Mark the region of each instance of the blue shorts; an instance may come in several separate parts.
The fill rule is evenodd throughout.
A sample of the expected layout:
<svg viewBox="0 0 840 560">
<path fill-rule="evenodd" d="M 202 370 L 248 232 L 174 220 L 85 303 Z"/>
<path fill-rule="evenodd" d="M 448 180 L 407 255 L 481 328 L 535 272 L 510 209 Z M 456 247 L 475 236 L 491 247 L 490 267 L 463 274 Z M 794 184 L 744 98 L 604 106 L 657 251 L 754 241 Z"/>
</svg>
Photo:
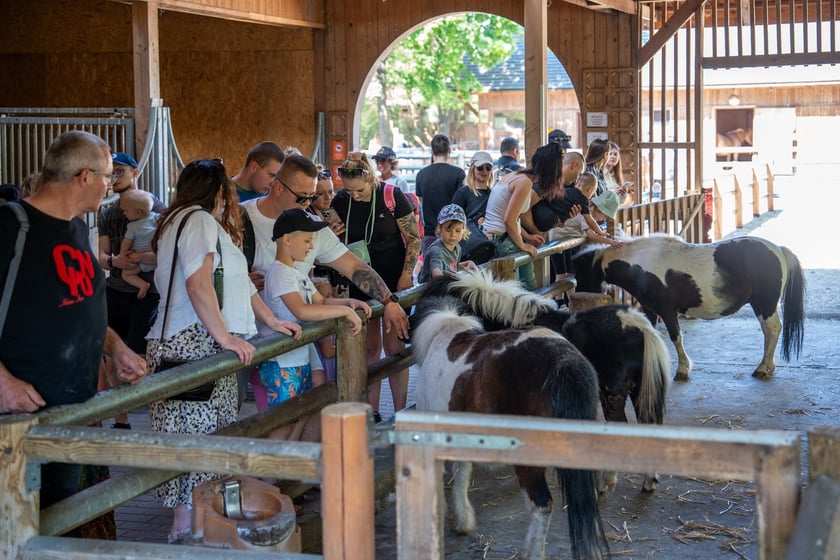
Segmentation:
<svg viewBox="0 0 840 560">
<path fill-rule="evenodd" d="M 281 367 L 273 359 L 259 364 L 258 368 L 261 385 L 266 389 L 269 406 L 274 406 L 311 389 L 311 369 L 309 364 L 295 367 Z"/>
</svg>

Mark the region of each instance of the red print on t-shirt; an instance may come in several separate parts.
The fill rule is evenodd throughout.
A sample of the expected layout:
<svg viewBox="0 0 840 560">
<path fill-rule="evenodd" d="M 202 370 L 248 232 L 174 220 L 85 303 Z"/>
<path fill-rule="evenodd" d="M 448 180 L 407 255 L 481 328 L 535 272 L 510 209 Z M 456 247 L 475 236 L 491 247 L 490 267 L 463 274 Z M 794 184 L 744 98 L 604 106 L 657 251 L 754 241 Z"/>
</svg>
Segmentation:
<svg viewBox="0 0 840 560">
<path fill-rule="evenodd" d="M 94 270 L 90 254 L 83 252 L 68 245 L 58 245 L 53 250 L 53 256 L 58 276 L 69 288 L 69 297 L 64 298 L 61 305 L 63 307 L 82 301 L 85 297 L 93 296 L 93 284 Z"/>
</svg>

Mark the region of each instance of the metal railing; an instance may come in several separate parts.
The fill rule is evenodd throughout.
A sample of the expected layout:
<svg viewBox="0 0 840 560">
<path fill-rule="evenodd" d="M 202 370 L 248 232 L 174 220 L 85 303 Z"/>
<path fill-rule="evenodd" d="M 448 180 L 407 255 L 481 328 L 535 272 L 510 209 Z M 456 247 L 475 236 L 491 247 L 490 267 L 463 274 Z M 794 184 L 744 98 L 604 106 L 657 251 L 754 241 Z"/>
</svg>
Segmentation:
<svg viewBox="0 0 840 560">
<path fill-rule="evenodd" d="M 69 130 L 83 130 L 99 136 L 108 143 L 113 151 L 121 151 L 134 154 L 135 148 L 134 110 L 129 108 L 0 108 L 0 182 L 19 185 L 27 176 L 40 170 L 47 149 L 53 138 Z"/>
</svg>

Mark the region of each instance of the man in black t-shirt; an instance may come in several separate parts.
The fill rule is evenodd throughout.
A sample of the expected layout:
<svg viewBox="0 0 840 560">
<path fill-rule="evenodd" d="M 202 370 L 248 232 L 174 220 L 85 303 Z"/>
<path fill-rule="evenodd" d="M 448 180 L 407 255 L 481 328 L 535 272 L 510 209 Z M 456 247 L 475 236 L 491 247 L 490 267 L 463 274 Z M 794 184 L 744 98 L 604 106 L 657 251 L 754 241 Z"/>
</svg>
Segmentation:
<svg viewBox="0 0 840 560">
<path fill-rule="evenodd" d="M 146 362 L 126 346 L 115 332 L 107 328 L 104 275 L 90 246 L 87 225 L 77 216 L 96 210 L 111 182 L 112 162 L 108 146 L 99 138 L 86 132 L 72 131 L 56 137 L 47 151 L 41 173 L 42 184 L 34 194 L 20 203 L 26 214 L 29 226 L 7 313 L 0 336 L 0 413 L 34 412 L 41 407 L 84 402 L 95 394 L 100 361 L 104 352 L 114 361 L 114 382 L 139 382 L 146 374 Z M 81 465 L 52 464 L 42 467 L 41 508 L 77 492 Z M 0 289 L 5 289 L 21 224 L 12 209 L 4 207 L 0 209 Z"/>
<path fill-rule="evenodd" d="M 449 163 L 451 148 L 450 140 L 446 135 L 438 134 L 431 141 L 432 163 L 419 171 L 416 177 L 416 193 L 421 202 L 424 224 L 424 236 L 421 242 L 421 253 L 425 253 L 426 248 L 436 239 L 435 232 L 437 224 L 436 219 L 441 209 L 450 203 L 455 192 L 465 181 L 466 175 L 464 170 Z"/>
</svg>

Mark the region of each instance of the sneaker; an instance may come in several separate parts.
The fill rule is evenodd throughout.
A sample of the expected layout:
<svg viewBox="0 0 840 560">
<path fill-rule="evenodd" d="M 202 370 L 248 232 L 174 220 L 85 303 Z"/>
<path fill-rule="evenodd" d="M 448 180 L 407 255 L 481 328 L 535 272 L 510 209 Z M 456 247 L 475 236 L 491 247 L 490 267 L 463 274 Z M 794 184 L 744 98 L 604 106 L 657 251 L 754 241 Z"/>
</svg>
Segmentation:
<svg viewBox="0 0 840 560">
<path fill-rule="evenodd" d="M 126 423 L 116 422 L 109 427 L 112 429 L 118 429 L 131 430 L 131 426 L 130 423 Z"/>
</svg>

